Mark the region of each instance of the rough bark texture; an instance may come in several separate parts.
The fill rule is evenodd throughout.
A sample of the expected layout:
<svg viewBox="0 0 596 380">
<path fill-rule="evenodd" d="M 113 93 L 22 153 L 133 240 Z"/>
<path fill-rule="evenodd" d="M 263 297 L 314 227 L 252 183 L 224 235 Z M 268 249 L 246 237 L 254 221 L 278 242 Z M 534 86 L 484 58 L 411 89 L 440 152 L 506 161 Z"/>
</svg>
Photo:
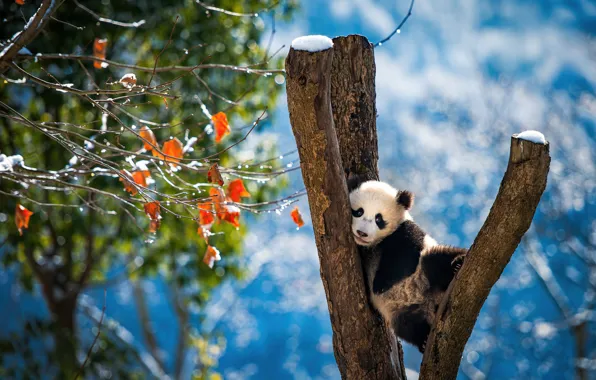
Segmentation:
<svg viewBox="0 0 596 380">
<path fill-rule="evenodd" d="M 344 173 L 358 174 L 361 178 L 379 180 L 378 163 L 378 145 L 376 125 L 376 101 L 375 78 L 376 70 L 373 45 L 364 36 L 358 35 L 345 36 L 333 38 L 334 48 L 331 73 L 331 102 L 335 129 L 338 142 Z M 405 368 L 403 364 L 403 351 L 400 343 L 385 325 L 380 317 L 373 319 L 370 331 L 370 338 L 372 342 L 378 342 L 375 348 L 375 355 L 381 358 L 386 358 L 390 356 L 395 365 L 400 377 L 405 379 Z"/>
<path fill-rule="evenodd" d="M 343 379 L 391 379 L 398 377 L 389 360 L 387 342 L 379 331 L 379 324 L 368 305 L 358 251 L 350 232 L 351 217 L 347 189 L 338 141 L 335 131 L 331 105 L 330 84 L 333 49 L 312 53 L 290 49 L 286 62 L 288 104 L 291 122 L 300 155 L 302 175 L 307 192 L 321 268 L 321 277 L 326 293 L 333 332 L 334 354 Z"/>
<path fill-rule="evenodd" d="M 546 185 L 550 161 L 549 146 L 518 139 L 513 135 L 511 142 L 511 148 L 508 166 L 495 201 L 486 220 L 472 246 L 463 266 L 452 283 L 444 300 L 439 309 L 435 326 L 429 337 L 420 372 L 420 379 L 452 379 L 456 378 L 464 347 L 471 333 L 481 308 L 494 284 L 495 284 L 529 226 Z"/>
<path fill-rule="evenodd" d="M 376 103 L 374 50 L 372 45 L 364 36 L 356 35 L 333 38 L 334 48 L 331 76 L 331 100 L 334 122 L 344 171 L 358 174 L 365 178 L 378 180 L 378 153 L 376 123 Z"/>
</svg>

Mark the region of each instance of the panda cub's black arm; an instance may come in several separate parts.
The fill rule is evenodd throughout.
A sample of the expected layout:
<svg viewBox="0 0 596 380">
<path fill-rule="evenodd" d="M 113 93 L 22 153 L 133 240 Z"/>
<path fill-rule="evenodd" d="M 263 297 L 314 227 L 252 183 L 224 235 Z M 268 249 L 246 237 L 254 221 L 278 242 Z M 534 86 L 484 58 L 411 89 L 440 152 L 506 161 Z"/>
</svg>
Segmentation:
<svg viewBox="0 0 596 380">
<path fill-rule="evenodd" d="M 428 280 L 431 290 L 446 291 L 455 274 L 461 265 L 463 259 L 467 253 L 467 249 L 447 246 L 437 246 L 429 249 L 427 253 L 422 256 L 421 263 L 422 268 Z"/>
</svg>

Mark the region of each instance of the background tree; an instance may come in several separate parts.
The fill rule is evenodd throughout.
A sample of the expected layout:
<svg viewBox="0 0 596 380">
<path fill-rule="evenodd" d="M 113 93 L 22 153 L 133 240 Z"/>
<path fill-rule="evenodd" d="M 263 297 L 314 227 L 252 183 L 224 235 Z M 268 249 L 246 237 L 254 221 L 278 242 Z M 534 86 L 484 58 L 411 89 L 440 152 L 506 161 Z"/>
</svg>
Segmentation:
<svg viewBox="0 0 596 380">
<path fill-rule="evenodd" d="M 152 373 L 179 376 L 189 348 L 198 354 L 197 377 L 209 376 L 209 345 L 218 342 L 200 334 L 201 307 L 223 279 L 243 275 L 237 261 L 246 224 L 237 222 L 237 213 L 286 207 L 295 195 L 272 202 L 265 201 L 277 196 L 285 181 L 279 175 L 293 169 L 277 169 L 275 148 L 265 142 L 258 144 L 250 161 L 235 159 L 233 147 L 251 132 L 264 129 L 267 123 L 267 111 L 274 103 L 283 79 L 280 61 L 266 40 L 265 21 L 272 22 L 290 17 L 296 3 L 219 1 L 218 8 L 192 1 L 112 2 L 94 3 L 37 1 L 20 5 L 13 1 L 0 4 L 1 65 L 0 106 L 0 154 L 4 154 L 0 174 L 0 202 L 3 214 L 13 216 L 19 204 L 34 212 L 28 227 L 20 237 L 15 226 L 7 223 L 0 233 L 3 270 L 11 269 L 29 292 L 40 289 L 52 318 L 26 322 L 25 333 L 3 343 L 3 376 L 73 375 L 82 365 L 97 376 Z M 110 323 L 109 310 L 102 312 L 84 296 L 128 279 L 134 283 L 134 296 L 149 357 L 132 349 L 125 333 Z M 156 340 L 147 307 L 142 281 L 158 277 L 168 283 L 172 309 L 179 322 L 178 345 L 172 360 L 165 357 Z M 209 195 L 210 187 L 230 193 L 229 182 L 235 179 L 243 179 L 251 199 L 235 199 L 226 204 Z M 208 245 L 216 247 L 225 259 L 210 270 L 204 257 Z M 92 336 L 78 328 L 78 310 L 99 325 Z M 215 178 L 207 179 L 208 170 L 216 162 L 226 184 L 220 188 Z M 152 212 L 145 216 L 147 204 L 157 205 L 162 219 Z M 207 235 L 209 218 L 221 219 Z M 168 148 L 176 145 L 177 138 L 184 147 L 183 153 Z M 140 133 L 142 127 L 150 128 L 156 139 Z M 30 18 L 41 28 L 32 34 Z M 218 112 L 225 114 L 231 133 L 226 135 L 227 124 Z M 46 359 L 30 360 L 42 353 L 47 353 Z M 100 340 L 90 349 L 96 333 Z"/>
</svg>

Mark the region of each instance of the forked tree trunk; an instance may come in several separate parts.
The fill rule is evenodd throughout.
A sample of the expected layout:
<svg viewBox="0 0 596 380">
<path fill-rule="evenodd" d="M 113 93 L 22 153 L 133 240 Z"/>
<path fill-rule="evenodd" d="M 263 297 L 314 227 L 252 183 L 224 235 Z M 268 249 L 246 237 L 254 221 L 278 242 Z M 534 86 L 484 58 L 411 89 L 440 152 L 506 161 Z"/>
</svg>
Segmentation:
<svg viewBox="0 0 596 380">
<path fill-rule="evenodd" d="M 351 216 L 344 167 L 334 124 L 331 103 L 331 69 L 334 59 L 334 48 L 314 53 L 291 49 L 286 61 L 288 104 L 291 122 L 300 155 L 302 173 L 308 196 L 316 242 L 319 254 L 322 280 L 326 293 L 333 332 L 334 354 L 343 379 L 390 379 L 401 378 L 402 371 L 397 372 L 391 364 L 390 349 L 381 324 L 370 308 L 368 303 L 358 251 L 350 232 Z M 350 86 L 349 79 L 342 76 L 333 80 L 335 93 L 345 95 L 342 109 L 351 115 L 338 114 L 338 118 L 348 121 L 361 96 L 362 90 L 368 88 L 362 96 L 363 102 L 374 116 L 374 84 L 362 83 Z M 355 165 L 364 167 L 360 172 L 367 173 L 373 178 L 378 176 L 376 165 L 376 132 L 367 131 L 372 137 L 367 140 L 374 143 L 372 159 L 355 159 Z M 366 48 L 366 44 L 354 38 L 346 42 L 346 52 L 366 57 L 372 64 L 372 51 L 364 54 L 351 44 L 360 44 L 360 49 Z M 370 67 L 365 77 L 353 70 L 352 78 L 374 79 L 374 67 Z M 334 65 L 353 67 L 348 53 L 343 63 L 339 52 L 338 62 Z M 345 142 L 349 146 L 349 123 L 343 124 L 339 128 L 348 127 Z M 374 127 L 374 120 L 364 124 L 366 128 Z M 354 149 L 350 155 L 361 151 Z M 336 98 L 335 103 L 343 101 Z"/>
<path fill-rule="evenodd" d="M 293 132 L 298 146 L 304 182 L 307 192 L 321 268 L 321 277 L 326 293 L 333 331 L 334 353 L 343 379 L 406 379 L 399 342 L 394 341 L 393 357 L 380 319 L 372 311 L 368 302 L 358 250 L 351 236 L 351 217 L 345 174 L 351 171 L 372 179 L 378 178 L 374 77 L 375 71 L 372 47 L 364 37 L 350 36 L 335 39 L 333 48 L 313 53 L 291 49 L 286 61 L 288 105 Z M 513 136 L 509 164 L 491 212 L 476 239 L 462 268 L 451 285 L 440 307 L 436 324 L 429 338 L 420 375 L 420 379 L 455 379 L 463 350 L 473 328 L 479 312 L 491 288 L 499 277 L 530 223 L 545 187 L 550 160 L 547 144 L 539 144 L 519 139 Z"/>
</svg>

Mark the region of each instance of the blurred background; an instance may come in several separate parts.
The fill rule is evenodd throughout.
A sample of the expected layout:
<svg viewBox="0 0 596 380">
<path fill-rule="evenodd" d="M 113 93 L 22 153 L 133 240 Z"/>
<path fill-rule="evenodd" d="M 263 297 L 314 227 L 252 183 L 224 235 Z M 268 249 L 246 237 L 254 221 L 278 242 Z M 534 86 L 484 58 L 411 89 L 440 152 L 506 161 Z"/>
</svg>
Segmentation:
<svg viewBox="0 0 596 380">
<path fill-rule="evenodd" d="M 532 225 L 485 304 L 463 356 L 459 379 L 531 379 L 594 378 L 596 374 L 596 105 L 596 2 L 585 0 L 518 1 L 430 0 L 415 2 L 411 18 L 391 40 L 376 48 L 378 130 L 381 179 L 417 194 L 412 217 L 439 242 L 469 247 L 488 213 L 507 164 L 511 134 L 530 129 L 542 131 L 550 143 L 552 162 L 547 186 Z M 161 376 L 214 379 L 339 379 L 333 353 L 331 330 L 306 199 L 303 195 L 297 202 L 307 224 L 298 231 L 285 208 L 258 215 L 244 212 L 241 231 L 223 231 L 232 237 L 220 240 L 221 261 L 211 270 L 200 263 L 205 245 L 196 239 L 195 226 L 182 229 L 165 221 L 154 243 L 148 243 L 133 230 L 115 247 L 131 255 L 110 254 L 76 301 L 76 325 L 82 360 L 94 338 L 105 299 L 105 317 L 96 362 L 88 377 Z M 246 18 L 211 12 L 192 2 L 127 2 L 119 6 L 108 0 L 92 7 L 98 12 L 127 22 L 146 17 L 148 23 L 134 30 L 96 23 L 85 11 L 77 15 L 64 4 L 62 18 L 92 25 L 80 32 L 56 22 L 29 47 L 33 54 L 84 50 L 100 29 L 115 43 L 111 59 L 149 64 L 168 38 L 175 15 L 182 15 L 172 48 L 164 55 L 164 62 L 176 62 L 183 50 L 202 43 L 207 46 L 187 53 L 192 65 L 211 53 L 214 62 L 237 64 L 253 62 L 267 50 L 277 53 L 267 66 L 281 68 L 291 40 L 305 34 L 341 35 L 362 34 L 375 43 L 388 35 L 406 14 L 411 1 L 346 0 L 283 2 L 269 10 L 270 2 L 215 1 L 212 5 L 238 12 L 260 12 L 258 17 Z M 5 375 L 18 378 L 59 372 L 52 358 L 52 326 L 42 290 L 25 262 L 13 222 L 14 199 L 0 196 L 0 251 L 0 291 L 2 367 Z M 270 117 L 248 139 L 232 149 L 226 163 L 230 165 L 273 158 L 274 167 L 290 169 L 299 166 L 288 115 L 283 74 L 259 77 L 256 86 L 250 73 L 209 75 L 208 82 L 231 99 L 250 93 L 230 118 L 237 127 L 251 123 L 257 110 L 269 105 Z M 71 100 L 65 112 L 64 102 L 45 91 L 9 84 L 0 84 L 0 98 L 28 115 L 66 120 L 89 112 L 88 107 Z M 202 117 L 195 94 L 216 111 L 225 104 L 189 80 L 178 89 L 188 91 L 181 103 L 156 111 L 144 110 L 143 116 L 160 122 L 182 120 L 192 108 L 196 118 Z M 0 121 L 0 153 L 22 154 L 26 161 L 43 138 L 28 136 L 5 118 Z M 264 184 L 244 180 L 255 199 L 271 199 L 303 189 L 300 171 L 293 170 Z M 9 38 L 24 22 L 13 2 L 6 1 L 0 10 L 0 38 Z M 421 357 L 414 347 L 404 344 L 409 379 L 416 379 Z M 66 239 L 81 232 L 73 227 L 82 216 L 73 211 L 72 224 L 57 227 Z M 48 69 L 55 75 L 74 76 L 65 63 L 55 62 Z M 32 227 L 24 235 L 49 245 L 41 227 Z M 53 153 L 38 164 L 58 159 L 57 168 L 67 164 L 70 154 Z M 113 222 L 106 221 L 100 230 L 107 236 L 114 235 Z M 47 45 L 49 39 L 61 38 L 67 46 Z M 76 64 L 69 65 L 77 71 L 81 83 L 87 80 Z M 119 78 L 125 72 L 113 68 L 112 77 Z"/>
</svg>

